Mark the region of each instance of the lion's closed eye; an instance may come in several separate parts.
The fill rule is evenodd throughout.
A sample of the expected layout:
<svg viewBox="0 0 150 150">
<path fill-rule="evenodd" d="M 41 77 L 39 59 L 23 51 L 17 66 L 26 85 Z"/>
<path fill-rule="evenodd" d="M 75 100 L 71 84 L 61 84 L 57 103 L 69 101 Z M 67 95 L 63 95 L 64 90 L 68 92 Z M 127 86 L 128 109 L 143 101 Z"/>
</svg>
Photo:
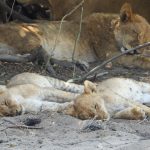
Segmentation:
<svg viewBox="0 0 150 150">
<path fill-rule="evenodd" d="M 94 107 L 97 111 L 98 108 L 98 105 L 96 103 Z"/>
<path fill-rule="evenodd" d="M 5 100 L 4 105 L 8 106 L 8 102 L 9 101 Z"/>
</svg>

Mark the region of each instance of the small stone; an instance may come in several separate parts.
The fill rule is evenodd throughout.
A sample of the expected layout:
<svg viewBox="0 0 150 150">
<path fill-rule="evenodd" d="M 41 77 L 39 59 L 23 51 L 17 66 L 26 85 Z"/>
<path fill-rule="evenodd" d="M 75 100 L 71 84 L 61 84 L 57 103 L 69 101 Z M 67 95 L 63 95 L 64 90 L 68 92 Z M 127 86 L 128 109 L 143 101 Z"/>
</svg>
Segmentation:
<svg viewBox="0 0 150 150">
<path fill-rule="evenodd" d="M 40 123 L 41 121 L 41 119 L 40 118 L 30 117 L 26 119 L 22 122 L 26 125 L 29 126 L 35 126 L 35 125 Z"/>
</svg>

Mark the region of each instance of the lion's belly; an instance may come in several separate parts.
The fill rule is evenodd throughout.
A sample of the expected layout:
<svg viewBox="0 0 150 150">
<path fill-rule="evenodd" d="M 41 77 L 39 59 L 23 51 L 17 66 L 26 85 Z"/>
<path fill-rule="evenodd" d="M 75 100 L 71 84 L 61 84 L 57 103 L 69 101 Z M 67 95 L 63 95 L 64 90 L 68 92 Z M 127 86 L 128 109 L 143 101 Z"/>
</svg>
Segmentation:
<svg viewBox="0 0 150 150">
<path fill-rule="evenodd" d="M 126 99 L 121 98 L 120 96 L 111 92 L 110 92 L 108 97 L 108 93 L 104 93 L 103 97 L 105 104 L 107 110 L 110 115 L 113 116 L 115 113 L 125 109 L 132 106 L 132 103 Z"/>
<path fill-rule="evenodd" d="M 108 112 L 111 116 L 112 117 L 115 113 L 125 109 L 128 108 L 128 105 L 117 103 L 119 104 L 115 103 L 110 105 L 110 104 L 105 103 L 105 107 L 106 106 Z"/>
<path fill-rule="evenodd" d="M 123 100 L 129 100 L 138 102 L 143 103 L 145 103 L 150 102 L 150 84 L 142 82 L 139 82 L 131 79 L 121 78 L 114 78 L 101 82 L 103 83 L 99 84 L 99 87 L 98 87 L 100 91 L 104 91 L 102 92 L 106 94 L 104 95 L 108 95 L 109 92 L 109 96 L 114 95 L 114 96 L 119 98 Z"/>
<path fill-rule="evenodd" d="M 87 42 L 83 41 L 82 41 L 78 43 L 77 44 L 76 48 L 74 49 L 75 44 L 75 40 L 69 39 L 69 36 L 68 38 L 67 35 L 63 38 L 62 36 L 61 38 L 55 45 L 55 41 L 53 40 L 42 40 L 41 44 L 43 48 L 47 52 L 49 56 L 53 56 L 51 57 L 59 60 L 63 60 L 72 61 L 72 57 L 73 58 L 78 61 L 93 62 L 97 60 L 97 58 L 95 54 L 89 46 Z"/>
</svg>

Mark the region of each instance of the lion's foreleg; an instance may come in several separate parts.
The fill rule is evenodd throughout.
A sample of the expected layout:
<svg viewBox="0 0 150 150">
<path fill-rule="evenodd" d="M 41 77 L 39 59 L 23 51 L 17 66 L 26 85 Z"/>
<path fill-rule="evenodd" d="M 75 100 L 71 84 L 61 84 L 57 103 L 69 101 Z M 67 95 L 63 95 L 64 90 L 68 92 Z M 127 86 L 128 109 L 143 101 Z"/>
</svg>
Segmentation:
<svg viewBox="0 0 150 150">
<path fill-rule="evenodd" d="M 144 119 L 145 117 L 145 112 L 142 108 L 138 107 L 134 106 L 136 107 L 130 107 L 116 113 L 113 117 L 113 118 L 124 119 L 135 120 Z"/>
<path fill-rule="evenodd" d="M 59 103 L 53 102 L 49 102 L 43 101 L 42 104 L 40 112 L 41 110 L 41 112 L 45 111 L 52 112 L 62 112 L 68 107 L 71 105 L 71 102 Z"/>
<path fill-rule="evenodd" d="M 71 105 L 72 102 L 59 103 L 55 102 L 41 101 L 37 101 L 37 99 L 25 99 L 27 100 L 23 100 L 21 103 L 23 107 L 22 114 L 27 113 L 36 113 L 45 111 L 52 112 L 63 112 L 63 110 L 64 110 Z"/>
<path fill-rule="evenodd" d="M 47 101 L 56 102 L 60 103 L 69 102 L 75 99 L 79 94 L 71 93 L 72 92 L 67 92 L 53 88 L 43 88 L 41 92 L 43 96 L 43 99 Z"/>
<path fill-rule="evenodd" d="M 73 84 L 75 83 L 70 83 L 54 78 L 52 78 L 48 76 L 46 76 L 47 79 L 54 88 L 65 91 L 75 93 L 83 93 L 84 89 L 84 86 L 83 85 Z"/>
</svg>

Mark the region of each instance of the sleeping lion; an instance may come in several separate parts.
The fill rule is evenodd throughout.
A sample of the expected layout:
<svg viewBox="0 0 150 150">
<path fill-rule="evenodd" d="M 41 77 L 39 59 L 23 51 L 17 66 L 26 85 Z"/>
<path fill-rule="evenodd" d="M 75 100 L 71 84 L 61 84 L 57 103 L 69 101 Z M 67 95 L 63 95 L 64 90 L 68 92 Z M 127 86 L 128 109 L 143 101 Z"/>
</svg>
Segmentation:
<svg viewBox="0 0 150 150">
<path fill-rule="evenodd" d="M 44 111 L 50 111 L 48 112 L 57 111 L 62 111 L 67 106 L 71 104 L 69 102 L 79 95 L 78 93 L 83 91 L 83 86 L 77 85 L 70 83 L 66 83 L 63 81 L 49 77 L 43 76 L 33 73 L 23 73 L 17 75 L 10 79 L 10 80 L 6 86 L 1 84 L 0 89 L 0 116 L 14 116 L 19 115 L 25 113 L 33 112 L 36 113 Z"/>
<path fill-rule="evenodd" d="M 136 120 L 140 119 L 144 119 L 146 116 L 150 116 L 150 108 L 145 105 L 142 104 L 145 103 L 150 103 L 150 84 L 142 82 L 139 82 L 131 79 L 119 78 L 111 78 L 97 84 L 97 86 L 93 83 L 89 81 L 85 81 L 84 84 L 84 92 L 74 100 L 73 104 L 69 106 L 65 112 L 65 113 L 75 117 L 77 117 L 81 119 L 87 119 L 94 118 L 102 120 L 109 120 L 112 116 L 113 118 L 132 119 Z"/>
<path fill-rule="evenodd" d="M 62 112 L 69 115 L 83 119 L 89 119 L 95 117 L 98 119 L 107 120 L 111 117 L 117 118 L 132 119 L 142 119 L 150 115 L 150 108 L 143 104 L 150 103 L 150 84 L 136 81 L 131 79 L 119 78 L 113 78 L 105 80 L 97 84 L 97 86 L 93 83 L 89 81 L 85 81 L 83 86 L 65 82 L 60 80 L 49 77 L 43 76 L 33 73 L 23 73 L 17 75 L 10 79 L 6 86 L 0 86 L 0 116 L 12 116 L 19 115 L 25 113 L 29 113 L 33 112 L 37 113 L 43 111 L 53 111 Z"/>
<path fill-rule="evenodd" d="M 48 64 L 49 58 L 53 58 L 59 60 L 65 60 L 71 62 L 74 60 L 88 67 L 88 63 L 93 62 L 99 60 L 103 61 L 111 57 L 120 53 L 119 49 L 124 50 L 132 48 L 138 45 L 146 42 L 150 42 L 150 26 L 144 17 L 133 13 L 131 6 L 125 2 L 120 11 L 120 17 L 117 16 L 119 15 L 113 14 L 95 13 L 90 15 L 83 19 L 82 25 L 82 29 L 80 39 L 77 43 L 75 51 L 74 50 L 75 43 L 79 29 L 79 23 L 75 21 L 64 21 L 62 27 L 60 35 L 56 39 L 60 26 L 60 21 L 40 21 L 34 24 L 18 23 L 0 24 L 0 54 L 7 54 L 11 55 L 22 54 L 22 55 L 30 53 L 33 57 L 29 58 L 25 61 L 34 61 L 32 60 L 38 56 L 34 56 L 36 52 L 41 53 L 40 57 L 43 57 L 45 63 Z M 117 62 L 123 65 L 128 66 L 132 66 L 150 69 L 150 58 L 142 55 L 149 55 L 149 49 L 145 48 L 137 55 L 126 55 L 120 58 Z M 1 57 L 2 61 L 5 57 Z M 118 44 L 119 50 L 117 47 Z"/>
</svg>

